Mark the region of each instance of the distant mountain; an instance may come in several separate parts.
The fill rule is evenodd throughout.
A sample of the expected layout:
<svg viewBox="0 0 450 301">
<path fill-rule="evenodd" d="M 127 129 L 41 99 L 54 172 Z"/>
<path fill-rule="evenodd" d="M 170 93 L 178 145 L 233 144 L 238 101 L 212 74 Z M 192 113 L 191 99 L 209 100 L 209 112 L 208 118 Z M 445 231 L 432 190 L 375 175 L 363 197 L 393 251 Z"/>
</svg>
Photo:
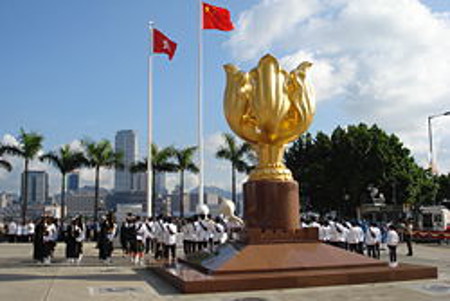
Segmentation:
<svg viewBox="0 0 450 301">
<path fill-rule="evenodd" d="M 215 186 L 204 186 L 204 192 L 206 193 L 215 194 L 223 198 L 230 199 L 232 198 L 232 194 L 231 192 Z M 197 187 L 190 191 L 190 194 L 198 194 L 198 192 L 199 188 Z"/>
</svg>

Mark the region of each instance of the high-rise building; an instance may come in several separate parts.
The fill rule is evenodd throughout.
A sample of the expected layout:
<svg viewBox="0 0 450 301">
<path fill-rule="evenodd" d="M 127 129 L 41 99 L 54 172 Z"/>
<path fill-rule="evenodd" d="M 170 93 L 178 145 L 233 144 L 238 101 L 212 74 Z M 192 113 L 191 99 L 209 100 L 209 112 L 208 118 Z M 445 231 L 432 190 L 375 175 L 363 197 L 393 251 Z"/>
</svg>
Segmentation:
<svg viewBox="0 0 450 301">
<path fill-rule="evenodd" d="M 28 179 L 27 196 L 27 200 L 29 204 L 45 204 L 49 199 L 49 191 L 48 174 L 44 171 L 28 171 Z M 25 192 L 24 184 L 25 176 L 26 174 L 22 173 L 21 190 L 21 195 L 23 199 Z"/>
<path fill-rule="evenodd" d="M 79 189 L 79 173 L 77 172 L 73 172 L 69 174 L 67 180 L 67 187 L 69 191 L 75 191 Z"/>
<path fill-rule="evenodd" d="M 156 195 L 160 195 L 162 196 L 167 194 L 166 183 L 166 173 L 164 172 L 156 172 L 155 179 L 155 191 Z"/>
<path fill-rule="evenodd" d="M 138 157 L 138 145 L 136 136 L 136 132 L 132 130 L 121 130 L 116 133 L 115 140 L 115 151 L 123 153 L 123 159 L 124 169 L 115 169 L 115 178 L 114 191 L 131 191 L 135 185 L 136 175 L 132 174 L 129 170 L 130 166 L 135 163 Z"/>
<path fill-rule="evenodd" d="M 138 191 L 146 191 L 147 189 L 147 175 L 144 171 L 144 173 L 136 173 L 134 179 L 133 186 L 133 190 Z"/>
</svg>

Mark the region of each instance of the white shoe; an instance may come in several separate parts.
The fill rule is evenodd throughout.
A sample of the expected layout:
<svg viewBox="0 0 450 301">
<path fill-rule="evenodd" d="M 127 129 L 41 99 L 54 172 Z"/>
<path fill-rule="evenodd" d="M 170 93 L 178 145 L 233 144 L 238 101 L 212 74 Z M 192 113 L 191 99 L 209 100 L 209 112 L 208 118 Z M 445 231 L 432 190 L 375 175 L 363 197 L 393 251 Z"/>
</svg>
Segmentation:
<svg viewBox="0 0 450 301">
<path fill-rule="evenodd" d="M 390 262 L 389 265 L 389 267 L 394 268 L 398 267 L 398 262 Z"/>
</svg>

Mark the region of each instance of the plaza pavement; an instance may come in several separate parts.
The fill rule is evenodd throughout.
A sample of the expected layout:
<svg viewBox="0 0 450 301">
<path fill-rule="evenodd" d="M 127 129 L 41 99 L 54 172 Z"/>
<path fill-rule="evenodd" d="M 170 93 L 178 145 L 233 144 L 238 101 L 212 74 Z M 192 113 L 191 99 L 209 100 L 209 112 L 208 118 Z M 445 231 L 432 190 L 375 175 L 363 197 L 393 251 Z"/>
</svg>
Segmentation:
<svg viewBox="0 0 450 301">
<path fill-rule="evenodd" d="M 424 245 L 414 245 L 415 253 L 413 257 L 405 257 L 405 245 L 399 247 L 399 262 L 405 262 L 437 266 L 439 270 L 439 278 L 435 280 L 427 280 L 359 285 L 275 290 L 188 295 L 181 294 L 144 267 L 135 267 L 126 259 L 121 257 L 120 251 L 115 251 L 113 265 L 107 266 L 99 263 L 96 257 L 97 251 L 92 243 L 85 244 L 85 257 L 81 266 L 70 266 L 64 262 L 63 257 L 65 244 L 59 243 L 56 250 L 56 262 L 50 266 L 38 266 L 31 261 L 31 245 L 25 244 L 14 244 L 0 243 L 0 300 L 4 301 L 53 300 L 51 301 L 70 300 L 82 301 L 89 300 L 205 300 L 230 301 L 270 301 L 293 300 L 324 301 L 331 300 L 335 301 L 378 300 L 425 301 L 429 300 L 450 301 L 450 246 Z M 382 252 L 382 259 L 386 260 L 386 252 Z"/>
</svg>

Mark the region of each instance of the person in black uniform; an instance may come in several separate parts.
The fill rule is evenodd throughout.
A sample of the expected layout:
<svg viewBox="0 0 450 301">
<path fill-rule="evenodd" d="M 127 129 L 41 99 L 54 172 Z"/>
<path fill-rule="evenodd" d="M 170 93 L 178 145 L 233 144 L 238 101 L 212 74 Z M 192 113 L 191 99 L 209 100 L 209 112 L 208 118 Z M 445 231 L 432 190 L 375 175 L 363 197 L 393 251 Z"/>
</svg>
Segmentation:
<svg viewBox="0 0 450 301">
<path fill-rule="evenodd" d="M 73 220 L 70 225 L 69 224 L 65 232 L 66 252 L 66 258 L 69 263 L 75 263 L 75 262 L 79 257 L 79 250 L 77 242 L 77 238 L 80 234 L 79 230 L 76 224 L 76 220 Z"/>
<path fill-rule="evenodd" d="M 111 257 L 113 250 L 113 240 L 115 236 L 116 230 L 116 225 L 114 219 L 113 213 L 111 211 L 106 217 L 100 224 L 100 230 L 98 239 L 99 253 L 99 259 L 104 261 L 106 263 L 111 263 Z"/>
<path fill-rule="evenodd" d="M 42 217 L 37 223 L 35 229 L 33 240 L 33 259 L 39 262 L 39 263 L 43 263 L 44 261 L 45 255 L 43 238 L 45 230 L 45 224 L 44 217 Z"/>
</svg>

